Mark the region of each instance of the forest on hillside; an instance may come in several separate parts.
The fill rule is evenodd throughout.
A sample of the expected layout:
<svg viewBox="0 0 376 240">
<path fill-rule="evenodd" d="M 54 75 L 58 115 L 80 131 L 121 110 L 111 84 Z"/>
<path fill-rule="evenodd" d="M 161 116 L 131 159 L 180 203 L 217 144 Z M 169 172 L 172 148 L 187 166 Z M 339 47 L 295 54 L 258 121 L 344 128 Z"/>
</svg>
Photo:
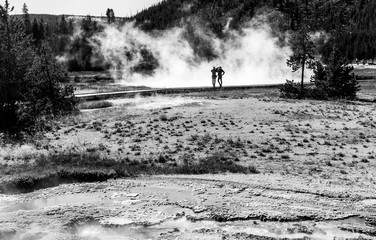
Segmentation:
<svg viewBox="0 0 376 240">
<path fill-rule="evenodd" d="M 200 16 L 216 34 L 220 35 L 224 28 L 229 17 L 233 18 L 230 27 L 238 30 L 245 22 L 250 20 L 255 14 L 257 10 L 264 7 L 268 7 L 285 14 L 285 25 L 279 25 L 280 31 L 295 30 L 299 15 L 305 12 L 299 12 L 299 5 L 306 1 L 278 0 L 223 0 L 219 1 L 213 0 L 166 0 L 145 10 L 133 17 L 142 28 L 147 31 L 168 29 L 181 23 L 181 19 L 193 16 Z M 315 26 L 310 30 L 315 31 L 329 31 L 336 29 L 341 32 L 341 37 L 338 37 L 336 43 L 340 49 L 344 51 L 346 56 L 349 60 L 362 59 L 374 59 L 376 55 L 376 1 L 370 0 L 321 1 L 311 1 L 314 5 L 311 10 L 315 18 L 310 20 L 317 22 Z M 327 55 L 324 45 L 321 53 Z M 348 22 L 340 22 L 347 18 Z"/>
<path fill-rule="evenodd" d="M 224 30 L 229 19 L 231 19 L 229 28 L 240 31 L 245 23 L 251 20 L 258 11 L 272 12 L 270 22 L 275 32 L 293 32 L 298 30 L 301 20 L 310 21 L 308 30 L 312 33 L 319 32 L 326 34 L 316 41 L 318 53 L 324 61 L 329 58 L 333 44 L 350 60 L 375 59 L 376 53 L 376 2 L 372 0 L 352 0 L 338 1 L 334 0 L 328 1 L 319 0 L 311 1 L 306 7 L 302 6 L 308 1 L 300 0 L 219 0 L 164 0 L 159 3 L 138 13 L 130 18 L 115 18 L 115 10 L 107 9 L 106 17 L 100 19 L 90 16 L 82 17 L 78 19 L 71 16 L 38 16 L 29 14 L 26 5 L 24 6 L 23 15 L 18 17 L 24 24 L 25 33 L 31 34 L 34 44 L 38 45 L 42 42 L 48 42 L 56 56 L 59 56 L 66 61 L 66 66 L 69 71 L 82 71 L 103 70 L 111 67 L 99 56 L 92 57 L 94 53 L 89 40 L 95 34 L 103 30 L 104 24 L 114 24 L 120 26 L 127 22 L 132 21 L 144 31 L 149 32 L 169 29 L 175 27 L 186 27 L 186 36 L 198 56 L 210 59 L 216 57 L 208 48 L 202 45 L 208 44 L 192 31 L 198 21 L 220 38 L 225 38 Z M 154 63 L 136 69 L 145 70 L 152 70 L 155 66 L 155 59 L 146 52 L 144 57 Z M 80 35 L 75 34 L 80 28 Z"/>
</svg>

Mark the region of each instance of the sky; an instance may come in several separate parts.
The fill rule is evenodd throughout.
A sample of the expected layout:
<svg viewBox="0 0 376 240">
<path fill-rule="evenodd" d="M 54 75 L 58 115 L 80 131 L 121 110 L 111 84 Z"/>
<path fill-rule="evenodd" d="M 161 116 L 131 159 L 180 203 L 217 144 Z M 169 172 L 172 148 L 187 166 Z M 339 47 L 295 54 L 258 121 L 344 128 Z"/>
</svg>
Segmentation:
<svg viewBox="0 0 376 240">
<path fill-rule="evenodd" d="M 122 17 L 133 15 L 145 8 L 147 8 L 156 3 L 160 2 L 161 0 L 90 0 L 8 0 L 11 6 L 14 6 L 14 14 L 21 14 L 23 4 L 26 3 L 28 7 L 30 14 L 34 13 L 41 14 L 54 14 L 58 15 L 62 14 L 77 15 L 88 15 L 98 16 L 105 15 L 107 8 L 111 8 L 114 10 L 115 16 Z M 5 2 L 5 0 L 0 0 L 0 4 L 3 5 Z"/>
</svg>

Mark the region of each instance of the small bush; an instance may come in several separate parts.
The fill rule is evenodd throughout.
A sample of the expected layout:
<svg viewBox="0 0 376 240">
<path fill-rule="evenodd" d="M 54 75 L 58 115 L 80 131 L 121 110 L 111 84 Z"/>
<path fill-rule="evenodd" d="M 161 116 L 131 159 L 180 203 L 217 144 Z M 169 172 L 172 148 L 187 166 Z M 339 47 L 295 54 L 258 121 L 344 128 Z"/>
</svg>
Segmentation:
<svg viewBox="0 0 376 240">
<path fill-rule="evenodd" d="M 239 138 L 235 141 L 230 138 L 230 139 L 227 140 L 227 142 L 231 147 L 236 148 L 243 148 L 244 146 L 244 145 L 243 141 Z"/>
<path fill-rule="evenodd" d="M 284 154 L 280 157 L 285 160 L 289 160 L 290 158 L 290 156 L 286 154 Z"/>
<path fill-rule="evenodd" d="M 162 154 L 160 154 L 157 159 L 156 161 L 159 163 L 166 163 L 168 161 L 169 157 Z"/>
<path fill-rule="evenodd" d="M 164 114 L 160 116 L 160 120 L 163 121 L 168 121 L 168 118 L 166 114 Z"/>
<path fill-rule="evenodd" d="M 207 143 L 211 141 L 212 140 L 212 136 L 208 133 L 206 133 L 202 138 L 203 143 Z"/>
<path fill-rule="evenodd" d="M 194 141 L 198 140 L 199 137 L 198 134 L 193 134 L 193 136 L 192 134 L 188 140 L 190 141 Z"/>
<path fill-rule="evenodd" d="M 296 99 L 297 97 L 298 99 L 301 94 L 301 86 L 299 83 L 295 83 L 294 80 L 286 80 L 286 82 L 285 84 L 281 86 L 280 90 L 281 94 L 281 97 L 288 98 Z"/>
</svg>

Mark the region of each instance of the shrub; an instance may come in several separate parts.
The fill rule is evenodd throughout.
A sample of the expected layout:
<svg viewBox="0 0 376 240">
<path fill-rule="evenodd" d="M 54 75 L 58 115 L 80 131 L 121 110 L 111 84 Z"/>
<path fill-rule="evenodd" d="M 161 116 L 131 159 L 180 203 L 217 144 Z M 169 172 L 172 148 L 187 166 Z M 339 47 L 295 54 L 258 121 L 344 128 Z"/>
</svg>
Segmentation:
<svg viewBox="0 0 376 240">
<path fill-rule="evenodd" d="M 188 138 L 188 140 L 193 142 L 194 141 L 198 140 L 199 137 L 198 134 L 194 134 L 189 137 L 191 138 Z"/>
<path fill-rule="evenodd" d="M 168 118 L 166 114 L 162 114 L 160 117 L 160 120 L 163 121 L 168 121 Z"/>
<path fill-rule="evenodd" d="M 286 82 L 285 84 L 281 86 L 280 91 L 281 93 L 281 97 L 288 98 L 299 98 L 297 97 L 301 96 L 301 84 L 293 82 L 295 81 L 293 80 L 286 80 Z"/>
<path fill-rule="evenodd" d="M 354 68 L 350 66 L 347 60 L 341 56 L 341 54 L 338 49 L 334 48 L 331 55 L 327 66 L 324 67 L 320 62 L 316 62 L 316 66 L 312 80 L 315 86 L 313 94 L 315 98 L 324 99 L 332 98 L 351 99 L 355 99 L 357 91 L 359 91 L 359 85 L 354 74 L 352 72 Z"/>
<path fill-rule="evenodd" d="M 335 99 L 347 99 L 352 100 L 356 98 L 356 94 L 360 88 L 355 76 L 352 72 L 354 67 L 349 66 L 348 61 L 342 57 L 338 49 L 334 48 L 326 66 L 317 61 L 313 66 L 314 71 L 314 75 L 311 79 L 311 82 L 315 85 L 311 88 L 304 89 L 304 93 L 301 93 L 301 84 L 294 83 L 294 81 L 287 80 L 285 84 L 280 88 L 281 96 L 287 98 L 294 98 L 303 97 L 322 100 Z"/>
</svg>

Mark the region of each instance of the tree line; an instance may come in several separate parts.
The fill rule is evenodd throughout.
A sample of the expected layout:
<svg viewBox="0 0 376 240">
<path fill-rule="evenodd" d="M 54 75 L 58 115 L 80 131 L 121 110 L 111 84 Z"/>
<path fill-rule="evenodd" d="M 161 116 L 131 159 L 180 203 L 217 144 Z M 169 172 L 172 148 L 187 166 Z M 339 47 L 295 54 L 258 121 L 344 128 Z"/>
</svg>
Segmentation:
<svg viewBox="0 0 376 240">
<path fill-rule="evenodd" d="M 57 61 L 49 43 L 41 39 L 36 38 L 32 32 L 33 28 L 33 24 L 21 21 L 10 14 L 13 10 L 7 0 L 5 0 L 5 4 L 0 6 L 0 131 L 8 133 L 17 136 L 21 133 L 33 133 L 43 130 L 48 129 L 50 121 L 62 115 L 70 113 L 74 110 L 77 102 L 74 96 L 73 88 L 68 85 L 64 86 L 60 83 L 66 81 L 67 76 Z M 26 30 L 25 23 L 29 24 L 30 28 Z"/>
<path fill-rule="evenodd" d="M 25 33 L 32 36 L 32 41 L 36 47 L 43 42 L 47 42 L 55 56 L 64 56 L 67 70 L 70 71 L 102 71 L 109 67 L 96 56 L 97 61 L 92 61 L 93 55 L 93 49 L 88 40 L 95 34 L 103 30 L 103 25 L 89 15 L 80 18 L 79 20 L 72 16 L 60 15 L 62 16 L 44 15 L 29 15 L 28 7 L 25 3 L 23 6 L 22 15 L 17 17 L 23 22 Z M 114 23 L 121 24 L 125 22 L 128 18 L 117 18 L 113 9 L 108 8 L 106 11 L 106 16 L 101 19 L 101 21 L 110 24 Z"/>
</svg>

